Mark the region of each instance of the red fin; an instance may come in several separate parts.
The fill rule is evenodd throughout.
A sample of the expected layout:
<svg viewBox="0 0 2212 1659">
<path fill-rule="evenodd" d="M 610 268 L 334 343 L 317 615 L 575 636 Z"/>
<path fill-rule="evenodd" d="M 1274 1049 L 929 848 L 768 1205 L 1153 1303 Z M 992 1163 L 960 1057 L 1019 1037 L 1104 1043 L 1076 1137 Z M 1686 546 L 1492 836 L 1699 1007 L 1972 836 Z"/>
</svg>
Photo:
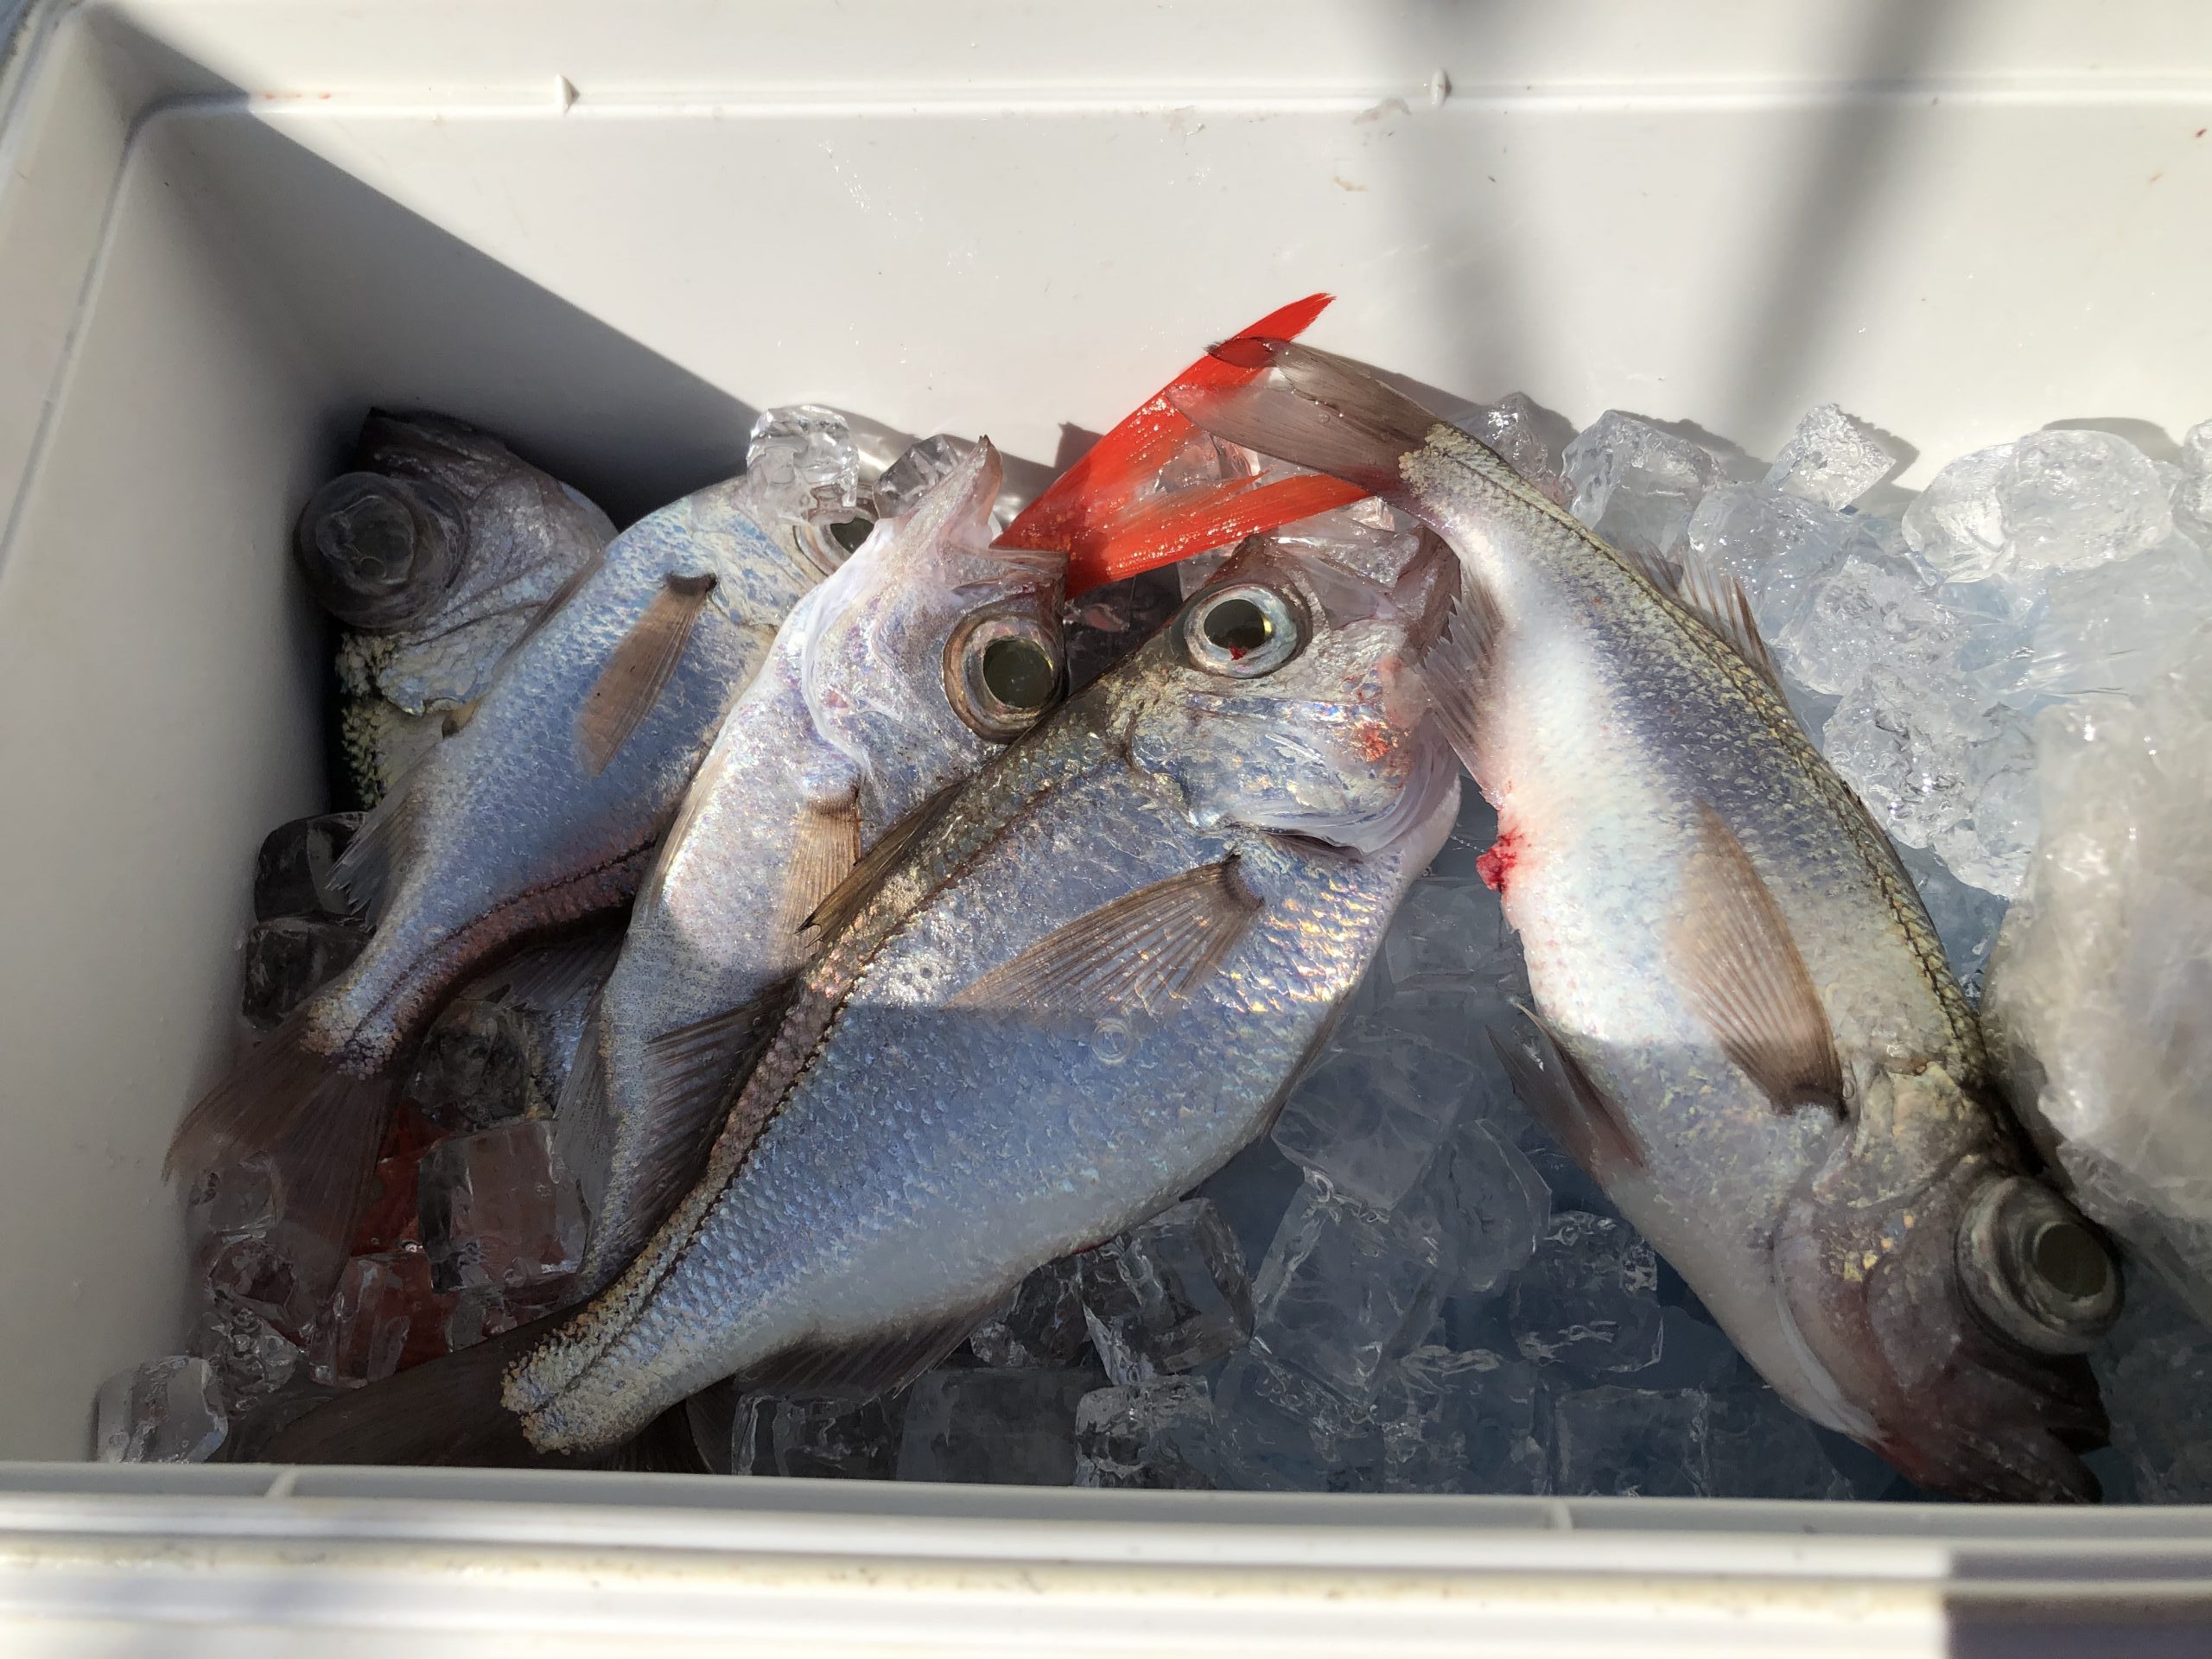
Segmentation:
<svg viewBox="0 0 2212 1659">
<path fill-rule="evenodd" d="M 1160 500 L 1138 502 L 1141 494 L 1198 431 L 1172 400 L 1174 392 L 1237 387 L 1266 370 L 1266 361 L 1250 368 L 1223 359 L 1218 346 L 1191 365 L 1103 436 L 1013 522 L 997 545 L 1067 552 L 1071 557 L 1069 595 L 1356 500 L 1364 492 L 1332 480 L 1290 479 L 1258 486 L 1250 479 L 1230 480 Z M 1256 337 L 1286 340 L 1302 332 L 1332 299 L 1318 293 L 1280 308 L 1234 336 L 1230 343 Z"/>
</svg>

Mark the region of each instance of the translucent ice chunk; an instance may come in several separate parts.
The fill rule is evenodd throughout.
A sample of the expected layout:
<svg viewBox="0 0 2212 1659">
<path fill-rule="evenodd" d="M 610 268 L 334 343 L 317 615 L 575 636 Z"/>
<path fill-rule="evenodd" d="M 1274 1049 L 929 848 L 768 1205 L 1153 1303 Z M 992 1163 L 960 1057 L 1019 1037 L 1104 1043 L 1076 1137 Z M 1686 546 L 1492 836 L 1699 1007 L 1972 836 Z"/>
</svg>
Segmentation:
<svg viewBox="0 0 2212 1659">
<path fill-rule="evenodd" d="M 2177 536 L 2148 552 L 2084 570 L 2053 572 L 2045 587 L 2045 605 L 2037 619 L 2026 658 L 2008 689 L 2054 696 L 2144 692 L 2192 631 L 2212 620 L 2212 562 L 2194 543 Z"/>
<path fill-rule="evenodd" d="M 1433 1215 L 1407 1216 L 1382 1212 L 1334 1194 L 1312 1176 L 1286 1215 L 1256 1277 L 1255 1341 L 1276 1361 L 1304 1370 L 1351 1401 L 1370 1395 L 1383 1368 L 1407 1352 L 1427 1329 L 1443 1294 L 1450 1267 Z"/>
<path fill-rule="evenodd" d="M 1252 1295 L 1239 1247 L 1228 1225 L 1208 1199 L 1194 1198 L 1181 1203 L 1080 1256 L 1082 1291 L 1090 1336 L 1109 1378 L 1120 1388 L 1135 1388 L 1166 1375 L 1191 1371 L 1227 1356 L 1249 1340 L 1254 1323 Z"/>
<path fill-rule="evenodd" d="M 1707 1495 L 1710 1489 L 1707 1450 L 1708 1402 L 1699 1390 L 1655 1391 L 1606 1385 L 1567 1394 L 1557 1399 L 1554 1409 L 1557 1490 L 1561 1496 L 1617 1496 L 1692 1497 Z"/>
<path fill-rule="evenodd" d="M 265 836 L 257 855 L 254 887 L 256 919 L 265 922 L 282 917 L 320 916 L 338 920 L 352 913 L 350 901 L 330 882 L 331 871 L 348 844 L 363 816 L 357 813 L 324 814 L 287 822 Z"/>
<path fill-rule="evenodd" d="M 2212 847 L 2202 830 L 2212 812 L 2212 628 L 2177 655 L 2172 669 L 2141 702 L 2102 698 L 2047 709 L 2037 723 L 2042 832 L 2022 893 L 2007 918 L 1988 969 L 1983 1016 L 2016 1107 L 2091 1214 L 2117 1232 L 2206 1317 L 2212 1319 L 2212 1137 L 2205 1135 L 2202 1082 L 2212 1064 Z"/>
<path fill-rule="evenodd" d="M 832 410 L 802 404 L 766 410 L 757 417 L 751 432 L 746 465 L 748 495 L 755 511 L 786 519 L 826 523 L 849 519 L 858 506 L 858 454 L 845 419 Z"/>
<path fill-rule="evenodd" d="M 1562 505 L 1571 494 L 1562 476 L 1564 444 L 1573 435 L 1563 419 L 1545 410 L 1522 392 L 1508 392 L 1494 404 L 1474 406 L 1454 416 L 1455 422 L 1500 454 L 1522 478 Z"/>
<path fill-rule="evenodd" d="M 1116 1387 L 1086 1394 L 1077 1403 L 1074 1430 L 1076 1460 L 1073 1483 L 1077 1487 L 1167 1490 L 1211 1490 L 1215 1483 L 1207 1471 L 1213 1464 L 1214 1412 L 1210 1391 L 1204 1379 L 1173 1376 L 1137 1387 Z"/>
<path fill-rule="evenodd" d="M 1103 1381 L 1096 1372 L 1085 1370 L 942 1369 L 926 1374 L 914 1384 L 907 1397 L 897 1471 L 899 1479 L 1027 1485 L 1068 1486 L 1075 1474 L 1074 1428 L 1077 1405 Z"/>
<path fill-rule="evenodd" d="M 1900 856 L 1918 892 L 1942 941 L 1953 971 L 1972 995 L 1978 995 L 1982 969 L 1995 940 L 2006 909 L 2006 901 L 1991 892 L 1962 882 L 1938 857 L 1925 849 L 1900 846 Z"/>
<path fill-rule="evenodd" d="M 1231 1358 L 1216 1385 L 1216 1480 L 1226 1489 L 1287 1491 L 1373 1491 L 1382 1487 L 1385 1452 L 1382 1433 L 1369 1407 L 1353 1404 L 1321 1382 L 1279 1362 L 1255 1346 Z"/>
<path fill-rule="evenodd" d="M 403 1367 L 443 1352 L 450 1300 L 434 1292 L 428 1264 L 419 1252 L 404 1251 L 351 1259 L 312 1334 L 308 1351 L 313 1379 L 327 1386 L 351 1387 L 383 1379 Z"/>
<path fill-rule="evenodd" d="M 970 1351 L 988 1367 L 1065 1369 L 1075 1365 L 1089 1339 L 1082 1291 L 1082 1257 L 1070 1257 L 1046 1264 L 1028 1274 L 1006 1307 L 978 1326 L 968 1339 Z"/>
<path fill-rule="evenodd" d="M 2076 569 L 2129 557 L 2164 543 L 2174 528 L 2167 491 L 2151 461 L 2122 437 L 2102 431 L 2059 430 L 2032 433 L 2018 442 L 1999 484 L 2011 557 L 2024 569 Z"/>
<path fill-rule="evenodd" d="M 2180 461 L 2171 499 L 2177 528 L 2200 545 L 2212 547 L 2212 421 L 2202 422 L 2187 430 L 2180 442 Z"/>
<path fill-rule="evenodd" d="M 878 519 L 899 517 L 911 512 L 927 492 L 957 467 L 975 448 L 969 441 L 942 434 L 919 440 L 906 450 L 880 475 L 874 487 L 874 505 Z"/>
<path fill-rule="evenodd" d="M 1376 1410 L 1385 1446 L 1384 1489 L 1391 1492 L 1541 1494 L 1551 1491 L 1547 1452 L 1538 1433 L 1539 1385 L 1535 1367 L 1484 1349 L 1460 1352 L 1430 1344 L 1409 1352 L 1381 1392 Z"/>
<path fill-rule="evenodd" d="M 579 1264 L 586 1226 L 575 1182 L 553 1154 L 551 1125 L 543 1120 L 523 1120 L 443 1141 L 422 1160 L 418 1188 L 422 1237 L 436 1286 L 442 1292 L 493 1287 L 512 1299 L 532 1298 L 550 1304 Z"/>
<path fill-rule="evenodd" d="M 297 1370 L 302 1356 L 301 1346 L 276 1328 L 260 1310 L 222 1294 L 204 1298 L 190 1342 L 194 1353 L 209 1363 L 218 1397 L 232 1418 L 238 1418 L 279 1388 Z"/>
<path fill-rule="evenodd" d="M 1475 1118 L 1461 1121 L 1424 1179 L 1422 1195 L 1427 1211 L 1434 1216 L 1453 1270 L 1447 1282 L 1451 1294 L 1481 1294 L 1496 1289 L 1529 1261 L 1549 1217 L 1552 1194 L 1537 1170 L 1499 1127 Z"/>
<path fill-rule="evenodd" d="M 1652 1250 L 1624 1222 L 1570 1210 L 1552 1217 L 1526 1270 L 1512 1283 L 1510 1325 L 1522 1357 L 1541 1364 L 1555 1364 L 1586 1376 L 1632 1373 L 1651 1363 L 1661 1353 L 1662 1319 L 1656 1296 L 1657 1263 Z"/>
<path fill-rule="evenodd" d="M 2203 1402 L 2212 1387 L 2212 1332 L 2182 1315 L 2171 1298 L 2131 1274 L 2126 1310 L 2106 1344 L 2091 1357 L 2113 1423 L 2113 1448 L 2132 1472 L 2136 1500 L 2152 1503 L 2202 1503 L 2212 1500 L 2212 1440 L 2202 1433 Z"/>
<path fill-rule="evenodd" d="M 2000 486 L 2013 457 L 2014 445 L 2004 444 L 1969 453 L 1946 464 L 1907 510 L 1901 523 L 1905 543 L 1944 581 L 1967 582 L 1984 581 L 2007 569 L 2007 537 Z"/>
<path fill-rule="evenodd" d="M 364 928 L 327 918 L 289 916 L 256 924 L 247 933 L 242 1011 L 248 1023 L 257 1030 L 271 1030 L 320 988 L 353 963 L 367 944 L 369 935 Z"/>
<path fill-rule="evenodd" d="M 1710 568 L 1734 576 L 1752 602 L 1756 620 L 1767 639 L 1775 641 L 1809 592 L 1842 559 L 1847 543 L 1861 530 L 1859 525 L 1819 505 L 1762 486 L 1724 484 L 1706 493 L 1685 531 L 1686 545 Z"/>
<path fill-rule="evenodd" d="M 1804 1500 L 1850 1498 L 1851 1485 L 1836 1470 L 1809 1423 L 1762 1382 L 1708 1393 L 1706 1444 L 1709 1493 L 1713 1497 Z"/>
<path fill-rule="evenodd" d="M 1462 1059 L 1419 1043 L 1389 1042 L 1369 1039 L 1331 1053 L 1300 1083 L 1279 1115 L 1274 1131 L 1275 1144 L 1292 1160 L 1351 1197 L 1381 1210 L 1395 1205 L 1419 1179 L 1459 1116 L 1462 1107 L 1480 1092 L 1483 1080 Z"/>
<path fill-rule="evenodd" d="M 110 1376 L 96 1395 L 93 1452 L 96 1460 L 111 1463 L 187 1463 L 206 1461 L 221 1446 L 229 1425 L 207 1363 L 200 1357 L 178 1356 L 154 1360 Z"/>
<path fill-rule="evenodd" d="M 1848 693 L 1878 664 L 1907 677 L 1939 666 L 1948 673 L 1958 645 L 1958 627 L 1937 605 L 1906 561 L 1856 544 L 1847 557 L 1815 583 L 1796 609 L 1768 639 L 1790 677 L 1815 691 L 1833 696 Z"/>
<path fill-rule="evenodd" d="M 1571 508 L 1575 517 L 1612 543 L 1635 552 L 1666 555 L 1682 532 L 1705 491 L 1719 476 L 1719 465 L 1703 448 L 1617 410 L 1609 410 L 1566 447 L 1564 460 L 1566 480 L 1574 491 Z"/>
<path fill-rule="evenodd" d="M 1834 510 L 1847 505 L 1887 476 L 1896 459 L 1835 404 L 1816 406 L 1803 416 L 1777 458 L 1764 481 L 1767 486 Z"/>
<path fill-rule="evenodd" d="M 1393 918 L 1382 949 L 1393 986 L 1402 989 L 1440 989 L 1497 995 L 1502 985 L 1518 973 L 1519 949 L 1504 921 L 1496 893 L 1480 880 L 1429 878 L 1416 881 Z"/>
<path fill-rule="evenodd" d="M 749 1394 L 738 1402 L 730 1453 L 730 1473 L 742 1475 L 890 1480 L 897 1471 L 905 1402 L 899 1396 L 868 1400 L 781 1397 Z"/>
</svg>

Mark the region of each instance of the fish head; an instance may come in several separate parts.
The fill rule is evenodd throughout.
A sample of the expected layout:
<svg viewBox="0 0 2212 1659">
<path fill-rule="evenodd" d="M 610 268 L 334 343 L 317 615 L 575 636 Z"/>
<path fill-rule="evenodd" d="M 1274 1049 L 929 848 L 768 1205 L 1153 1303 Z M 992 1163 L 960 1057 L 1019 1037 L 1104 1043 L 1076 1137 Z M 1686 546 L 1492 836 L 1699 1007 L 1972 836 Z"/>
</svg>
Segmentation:
<svg viewBox="0 0 2212 1659">
<path fill-rule="evenodd" d="M 990 513 L 1003 478 L 999 454 L 983 439 L 904 515 L 879 521 L 860 548 L 825 582 L 813 602 L 801 658 L 801 682 L 814 728 L 823 740 L 853 760 L 894 815 L 974 770 L 1035 723 L 1060 696 L 1065 657 L 1059 619 L 1066 564 L 1065 553 L 994 547 Z"/>
<path fill-rule="evenodd" d="M 1870 1446 L 1918 1484 L 1965 1498 L 2010 1502 L 2095 1501 L 2100 1487 L 2080 1455 L 2107 1444 L 2109 1425 L 2085 1353 L 2117 1319 L 2122 1294 L 2119 1267 L 2105 1239 L 2060 1193 L 1984 1149 L 1957 1157 L 1901 1192 L 1853 1191 L 1848 1184 L 1816 1179 L 1786 1210 L 1775 1238 L 1785 1319 L 1822 1400 L 1798 1402 L 1812 1414 Z"/>
<path fill-rule="evenodd" d="M 1459 595 L 1459 563 L 1442 543 L 1426 533 L 1371 543 L 1287 547 L 1262 537 L 1249 538 L 1145 648 L 1122 687 L 1130 749 L 1139 765 L 1178 784 L 1194 823 L 1206 830 L 1230 825 L 1301 836 L 1367 852 L 1389 844 L 1427 815 L 1457 775 L 1434 720 L 1422 666 Z"/>
</svg>

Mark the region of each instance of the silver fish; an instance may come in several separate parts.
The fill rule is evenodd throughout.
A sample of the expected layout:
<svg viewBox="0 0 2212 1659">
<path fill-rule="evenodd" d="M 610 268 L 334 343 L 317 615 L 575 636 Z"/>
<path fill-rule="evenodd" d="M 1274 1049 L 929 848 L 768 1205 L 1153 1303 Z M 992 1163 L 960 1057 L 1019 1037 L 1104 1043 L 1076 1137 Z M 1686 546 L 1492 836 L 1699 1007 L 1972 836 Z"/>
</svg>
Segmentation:
<svg viewBox="0 0 2212 1659">
<path fill-rule="evenodd" d="M 1280 342 L 1236 342 L 1233 359 L 1281 371 L 1239 390 L 1179 397 L 1179 406 L 1221 436 L 1358 482 L 1434 526 L 1462 556 L 1468 591 L 1440 657 L 1458 658 L 1458 676 L 1431 675 L 1454 745 L 1499 815 L 1499 838 L 1484 866 L 1522 940 L 1541 1020 L 1539 1054 L 1511 1056 L 1533 1107 L 1684 1277 L 1756 1367 L 1804 1414 L 1875 1448 L 1916 1482 L 1964 1497 L 2023 1500 L 2094 1497 L 2097 1484 L 2076 1454 L 2103 1443 L 2107 1424 L 2083 1353 L 2117 1315 L 2120 1280 L 2101 1237 L 2042 1180 L 1994 1090 L 1979 1027 L 1890 842 L 1792 719 L 1740 592 L 1700 569 L 1676 580 L 1615 551 L 1522 480 L 1494 453 L 1344 360 Z"/>
<path fill-rule="evenodd" d="M 781 1014 L 782 994 L 814 950 L 809 918 L 887 830 L 1025 733 L 1056 696 L 1064 663 L 1058 618 L 1065 555 L 992 549 L 990 517 L 1002 473 L 988 441 L 970 448 L 898 517 L 880 519 L 866 543 L 791 611 L 765 665 L 726 719 L 641 893 L 615 971 L 602 996 L 588 1057 L 559 1114 L 563 1159 L 582 1178 L 593 1224 L 578 1287 L 589 1294 L 619 1274 L 696 1177 L 719 1113 Z"/>
<path fill-rule="evenodd" d="M 500 665 L 470 717 L 423 758 L 362 826 L 333 875 L 375 925 L 368 948 L 187 1115 L 170 1148 L 170 1167 L 213 1166 L 283 1147 L 290 1213 L 303 1226 L 341 1236 L 373 1151 L 389 1067 L 422 1031 L 454 984 L 510 947 L 627 904 L 730 702 L 762 663 L 785 614 L 831 568 L 820 542 L 760 523 L 747 475 L 690 495 L 632 525 L 554 598 Z"/>
<path fill-rule="evenodd" d="M 268 1455 L 315 1460 L 461 1460 L 588 1452 L 620 1442 L 684 1396 L 734 1373 L 772 1389 L 887 1389 L 929 1365 L 1041 1263 L 1106 1238 L 1181 1196 L 1259 1134 L 1371 958 L 1399 899 L 1443 840 L 1457 809 L 1457 769 L 1430 719 L 1421 665 L 1458 585 L 1449 553 L 1427 538 L 1384 567 L 1292 559 L 1262 543 L 1244 550 L 1154 639 L 1039 725 L 899 841 L 888 841 L 825 907 L 829 940 L 733 1109 L 701 1180 L 619 1280 L 574 1314 L 410 1371 L 303 1420 Z"/>
</svg>

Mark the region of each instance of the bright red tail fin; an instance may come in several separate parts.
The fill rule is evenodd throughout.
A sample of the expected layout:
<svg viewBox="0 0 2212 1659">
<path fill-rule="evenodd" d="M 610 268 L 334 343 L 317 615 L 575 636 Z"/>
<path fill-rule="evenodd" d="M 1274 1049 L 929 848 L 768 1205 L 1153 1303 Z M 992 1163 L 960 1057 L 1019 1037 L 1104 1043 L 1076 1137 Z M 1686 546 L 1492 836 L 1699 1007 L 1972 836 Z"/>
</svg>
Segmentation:
<svg viewBox="0 0 2212 1659">
<path fill-rule="evenodd" d="M 1267 371 L 1265 360 L 1247 367 L 1209 352 L 1116 425 L 1020 514 L 999 540 L 1001 546 L 1066 551 L 1071 556 L 1066 592 L 1073 594 L 1359 499 L 1365 491 L 1336 479 L 1297 475 L 1263 483 L 1252 476 L 1207 481 L 1185 490 L 1144 499 L 1146 489 L 1197 435 L 1199 429 L 1170 402 L 1177 391 L 1233 388 Z M 1333 296 L 1317 293 L 1274 311 L 1231 338 L 1292 339 L 1311 324 Z"/>
</svg>

